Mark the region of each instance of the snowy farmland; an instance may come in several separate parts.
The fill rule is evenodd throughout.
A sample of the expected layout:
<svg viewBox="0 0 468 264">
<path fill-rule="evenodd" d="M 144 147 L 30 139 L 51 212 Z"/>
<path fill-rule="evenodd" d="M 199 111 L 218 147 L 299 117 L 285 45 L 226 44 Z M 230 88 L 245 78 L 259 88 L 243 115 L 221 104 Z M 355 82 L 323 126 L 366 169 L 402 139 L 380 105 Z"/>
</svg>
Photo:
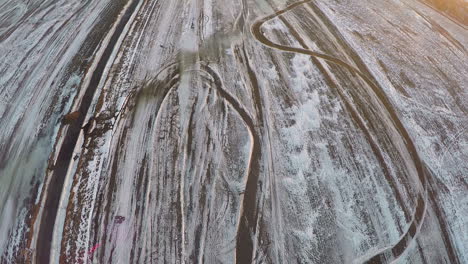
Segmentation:
<svg viewBox="0 0 468 264">
<path fill-rule="evenodd" d="M 0 263 L 415 263 L 468 263 L 468 33 L 466 25 L 417 0 L 300 0 L 113 0 L 40 0 L 36 1 L 6 0 L 0 3 Z"/>
</svg>

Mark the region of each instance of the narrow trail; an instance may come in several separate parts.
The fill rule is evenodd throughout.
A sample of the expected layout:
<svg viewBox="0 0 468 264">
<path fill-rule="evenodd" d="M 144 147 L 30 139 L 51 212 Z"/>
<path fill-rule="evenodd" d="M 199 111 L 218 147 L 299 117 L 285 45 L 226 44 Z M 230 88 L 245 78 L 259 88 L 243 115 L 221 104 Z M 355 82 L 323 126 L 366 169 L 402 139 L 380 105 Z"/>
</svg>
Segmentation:
<svg viewBox="0 0 468 264">
<path fill-rule="evenodd" d="M 198 62 L 201 71 L 211 77 L 218 95 L 228 103 L 240 117 L 247 128 L 251 137 L 252 143 L 250 151 L 250 156 L 248 160 L 246 177 L 245 190 L 241 202 L 241 206 L 239 214 L 238 224 L 236 254 L 236 263 L 249 263 L 252 258 L 253 250 L 253 240 L 251 235 L 255 233 L 256 221 L 258 212 L 256 203 L 257 185 L 259 177 L 260 169 L 261 148 L 260 143 L 260 137 L 255 127 L 255 122 L 243 105 L 232 95 L 224 88 L 221 78 L 207 63 Z"/>
<path fill-rule="evenodd" d="M 252 92 L 254 104 L 256 111 L 256 116 L 258 119 L 258 125 L 263 131 L 261 138 L 266 149 L 265 154 L 265 161 L 263 164 L 268 166 L 268 169 L 265 169 L 269 188 L 269 195 L 274 202 L 272 202 L 272 214 L 277 226 L 280 227 L 274 229 L 273 239 L 275 242 L 276 253 L 274 257 L 277 262 L 280 263 L 284 262 L 284 252 L 276 248 L 278 244 L 284 243 L 284 238 L 279 230 L 283 230 L 282 214 L 281 210 L 280 201 L 278 194 L 278 183 L 275 176 L 274 162 L 272 157 L 273 149 L 271 140 L 272 134 L 269 126 L 274 123 L 271 119 L 271 114 L 268 107 L 265 107 L 265 103 L 268 99 L 266 94 L 261 92 L 261 90 L 256 73 L 251 67 L 249 58 L 245 46 L 241 47 L 242 52 L 238 51 L 237 56 L 243 55 L 239 60 L 240 65 L 245 65 L 245 69 L 250 81 L 250 88 Z M 267 239 L 266 237 L 262 237 L 265 233 L 260 228 L 258 238 L 263 239 Z M 263 204 L 265 194 L 264 193 L 260 199 L 259 204 Z M 255 227 L 259 226 L 259 218 L 256 219 Z M 263 210 L 260 206 L 258 210 Z M 261 188 L 264 190 L 267 188 Z"/>
<path fill-rule="evenodd" d="M 73 150 L 78 140 L 79 135 L 84 123 L 86 115 L 90 107 L 94 95 L 103 76 L 104 70 L 118 41 L 119 38 L 134 12 L 139 2 L 138 0 L 134 0 L 129 6 L 119 21 L 115 30 L 112 35 L 108 44 L 105 48 L 102 56 L 97 64 L 96 68 L 92 74 L 90 84 L 87 86 L 80 105 L 78 109 L 79 115 L 78 119 L 68 126 L 66 132 L 63 136 L 63 142 L 59 147 L 57 159 L 50 177 L 50 181 L 43 195 L 44 204 L 42 216 L 39 226 L 37 241 L 41 241 L 37 245 L 37 263 L 49 263 L 50 259 L 51 247 L 55 223 L 60 199 L 67 171 L 73 154 Z"/>
<path fill-rule="evenodd" d="M 228 102 L 241 117 L 243 121 L 246 125 L 252 137 L 252 145 L 246 178 L 245 190 L 241 203 L 240 214 L 237 234 L 236 249 L 236 263 L 250 263 L 253 255 L 254 242 L 251 236 L 256 233 L 256 225 L 258 214 L 256 199 L 258 182 L 260 171 L 261 148 L 260 143 L 260 137 L 255 127 L 254 121 L 239 101 L 232 96 L 228 91 L 224 89 L 220 77 L 207 65 L 203 65 L 202 69 L 212 76 L 214 80 L 216 88 L 220 96 Z"/>
<path fill-rule="evenodd" d="M 415 210 L 406 232 L 401 236 L 399 240 L 388 247 L 381 249 L 370 257 L 364 257 L 358 260 L 358 262 L 375 263 L 379 263 L 396 260 L 404 253 L 419 232 L 425 217 L 427 208 L 427 175 L 429 172 L 418 156 L 414 143 L 381 88 L 375 83 L 365 74 L 357 68 L 342 60 L 329 55 L 313 51 L 307 48 L 298 48 L 282 45 L 275 43 L 266 37 L 262 30 L 262 25 L 270 20 L 280 16 L 293 9 L 304 4 L 311 2 L 313 0 L 307 0 L 294 3 L 279 11 L 258 20 L 252 25 L 251 30 L 252 34 L 259 42 L 268 47 L 282 51 L 307 55 L 325 60 L 327 62 L 341 66 L 356 74 L 370 87 L 392 119 L 395 128 L 404 140 L 408 152 L 412 158 L 417 171 L 419 181 L 423 187 L 423 191 L 419 194 Z"/>
<path fill-rule="evenodd" d="M 245 190 L 242 198 L 238 221 L 236 263 L 250 263 L 246 260 L 252 259 L 253 249 L 253 243 L 252 236 L 255 232 L 255 225 L 257 217 L 256 203 L 257 185 L 259 176 L 261 152 L 260 142 L 260 138 L 255 126 L 255 122 L 241 102 L 226 90 L 219 75 L 206 62 L 194 62 L 195 65 L 199 66 L 199 69 L 181 69 L 177 62 L 169 65 L 160 72 L 162 73 L 168 71 L 177 72 L 175 76 L 169 76 L 157 82 L 159 84 L 149 90 L 135 93 L 135 98 L 128 101 L 138 100 L 141 95 L 145 96 L 149 95 L 158 97 L 158 105 L 160 106 L 172 89 L 177 89 L 177 85 L 180 81 L 182 75 L 188 72 L 198 72 L 201 74 L 205 74 L 212 79 L 214 88 L 218 95 L 230 105 L 239 116 L 249 132 L 252 141 L 249 155 L 245 180 Z M 180 216 L 182 219 L 181 233 L 185 233 L 185 225 L 183 207 L 184 201 L 181 201 Z M 188 145 L 191 145 L 192 137 L 189 130 Z M 184 247 L 184 237 L 180 242 L 183 249 Z M 169 85 L 163 85 L 166 79 Z M 130 112 L 133 107 L 129 104 Z M 177 71 L 172 70 L 177 68 Z"/>
<path fill-rule="evenodd" d="M 178 85 L 181 79 L 180 66 L 176 63 L 171 63 L 164 67 L 156 74 L 154 78 L 147 82 L 142 89 L 133 91 L 126 103 L 122 106 L 123 111 L 127 117 L 119 118 L 116 122 L 115 127 L 138 127 L 135 116 L 139 110 L 136 109 L 139 107 L 147 107 L 146 104 L 152 104 L 148 107 L 152 111 L 146 111 L 154 122 L 160 118 L 161 113 L 161 109 L 167 102 L 168 96 Z M 150 215 L 147 210 L 150 206 L 151 181 L 146 174 L 142 173 L 138 176 L 148 177 L 139 181 L 136 190 L 144 190 L 144 199 L 141 204 L 141 208 L 145 208 L 135 215 L 141 220 Z M 138 240 L 145 236 L 142 223 L 140 222 L 139 227 L 136 231 L 131 242 L 132 256 L 135 256 L 135 249 L 139 248 Z M 112 167 L 110 172 L 111 178 L 117 177 L 118 169 L 116 162 L 119 162 L 119 158 L 115 156 Z M 115 244 L 116 240 L 108 244 L 103 242 L 101 251 L 105 251 L 109 246 L 111 252 L 116 250 Z M 112 262 L 114 255 L 111 254 L 108 260 L 104 259 L 104 253 L 100 257 L 100 263 Z M 102 212 L 107 215 L 104 217 L 107 225 L 110 218 L 111 209 L 107 209 Z M 129 140 L 120 135 L 118 140 L 122 146 Z M 145 157 L 142 163 L 140 171 L 144 171 L 147 165 L 147 157 Z M 108 238 L 107 230 L 101 238 L 97 238 L 97 243 L 102 238 L 106 239 Z M 150 135 L 155 133 L 156 128 L 152 127 L 148 134 Z M 110 189 L 108 195 L 113 195 Z"/>
</svg>

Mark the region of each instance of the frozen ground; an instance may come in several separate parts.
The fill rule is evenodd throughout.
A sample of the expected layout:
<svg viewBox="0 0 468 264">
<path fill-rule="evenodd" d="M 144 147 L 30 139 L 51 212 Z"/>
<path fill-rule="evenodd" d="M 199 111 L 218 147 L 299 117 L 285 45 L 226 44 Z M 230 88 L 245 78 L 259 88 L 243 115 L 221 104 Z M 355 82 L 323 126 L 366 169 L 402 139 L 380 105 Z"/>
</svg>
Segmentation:
<svg viewBox="0 0 468 264">
<path fill-rule="evenodd" d="M 140 0 L 94 1 L 46 0 L 32 1 L 6 0 L 0 4 L 0 263 L 413 263 L 468 263 L 468 30 L 416 0 L 334 0 L 296 1 L 274 0 Z"/>
</svg>

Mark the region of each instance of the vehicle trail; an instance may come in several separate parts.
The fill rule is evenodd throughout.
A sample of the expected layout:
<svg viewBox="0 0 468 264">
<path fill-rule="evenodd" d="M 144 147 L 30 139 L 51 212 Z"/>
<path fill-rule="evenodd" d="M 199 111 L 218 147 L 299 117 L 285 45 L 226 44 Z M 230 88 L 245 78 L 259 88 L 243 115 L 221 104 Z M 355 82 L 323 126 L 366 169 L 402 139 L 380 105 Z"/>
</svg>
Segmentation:
<svg viewBox="0 0 468 264">
<path fill-rule="evenodd" d="M 202 69 L 212 76 L 214 80 L 216 89 L 220 96 L 228 102 L 240 116 L 250 132 L 252 139 L 252 144 L 247 173 L 244 193 L 241 199 L 241 206 L 239 216 L 236 246 L 236 263 L 250 263 L 252 258 L 254 245 L 252 235 L 256 233 L 256 225 L 258 214 L 256 199 L 257 193 L 257 185 L 259 177 L 260 169 L 261 148 L 260 143 L 260 137 L 255 127 L 255 122 L 248 112 L 244 108 L 240 102 L 226 90 L 223 87 L 221 79 L 213 69 L 207 65 L 202 65 Z"/>
<path fill-rule="evenodd" d="M 110 124 L 110 137 L 115 138 L 121 148 L 125 145 L 127 135 L 124 131 L 129 127 L 139 127 L 135 116 L 137 111 L 144 112 L 154 120 L 158 119 L 160 115 L 160 109 L 167 99 L 168 95 L 180 81 L 179 67 L 176 63 L 165 65 L 155 76 L 155 77 L 145 81 L 142 85 L 135 88 L 130 92 L 120 109 L 113 117 L 116 120 Z M 116 249 L 116 243 L 120 242 L 111 223 L 115 212 L 110 208 L 110 203 L 106 203 L 102 200 L 112 201 L 115 194 L 116 188 L 115 184 L 118 171 L 118 164 L 122 162 L 119 151 L 115 151 L 114 155 L 108 164 L 109 168 L 109 175 L 105 181 L 104 186 L 100 187 L 102 193 L 101 198 L 96 201 L 83 201 L 86 203 L 96 203 L 96 212 L 89 212 L 88 215 L 95 214 L 95 227 L 93 232 L 89 231 L 89 240 L 99 244 L 99 249 L 96 253 L 100 263 L 111 262 L 116 254 L 107 255 L 108 259 L 104 259 L 106 256 L 105 252 L 114 252 Z M 144 172 L 147 168 L 147 159 L 145 155 L 142 162 L 136 182 L 136 189 L 139 190 L 142 198 L 141 204 L 136 211 L 133 218 L 140 220 L 131 240 L 131 262 L 134 262 L 135 250 L 141 245 L 137 244 L 137 238 L 142 236 L 144 225 L 142 220 L 148 214 L 149 196 L 149 189 L 151 185 L 151 179 Z M 92 129 L 86 130 L 85 137 L 92 137 L 99 136 L 106 131 L 101 131 L 100 126 L 95 124 L 101 120 L 98 115 L 90 120 Z M 67 240 L 75 240 L 77 235 L 77 231 L 71 230 L 67 232 L 68 237 L 62 240 L 62 249 L 61 256 L 68 259 L 73 262 L 74 255 L 67 255 L 67 251 L 62 250 L 66 247 Z M 75 219 L 80 217 L 73 215 L 73 208 L 70 204 L 69 206 L 65 225 L 67 229 L 72 229 L 78 225 L 74 223 Z M 81 158 L 79 167 L 84 169 L 83 163 L 88 162 L 87 158 Z M 84 203 L 80 202 L 77 205 L 82 207 Z M 151 135 L 154 131 L 152 130 L 147 132 Z M 137 109 L 145 106 L 145 110 Z M 80 173 L 87 174 L 86 170 Z M 82 157 L 87 157 L 86 152 Z M 76 198 L 83 200 L 80 196 Z M 92 245 L 89 241 L 88 246 Z"/>
<path fill-rule="evenodd" d="M 53 233 L 57 212 L 66 174 L 73 154 L 73 150 L 79 136 L 81 129 L 84 124 L 86 113 L 88 112 L 94 94 L 97 89 L 106 65 L 110 58 L 112 52 L 118 41 L 117 41 L 125 26 L 136 9 L 139 0 L 134 0 L 130 5 L 118 23 L 116 30 L 113 33 L 108 45 L 104 48 L 104 52 L 98 63 L 96 68 L 92 75 L 90 83 L 86 90 L 79 107 L 79 118 L 69 126 L 64 136 L 63 142 L 59 149 L 56 163 L 50 177 L 50 181 L 44 194 L 44 200 L 43 215 L 39 225 L 38 240 L 42 242 L 37 244 L 37 261 L 40 263 L 48 263 L 50 260 L 50 256 Z"/>
<path fill-rule="evenodd" d="M 233 96 L 224 88 L 220 76 L 210 67 L 208 63 L 199 62 L 200 66 L 200 71 L 204 72 L 210 76 L 213 80 L 215 88 L 219 96 L 228 102 L 234 110 L 239 115 L 246 126 L 249 132 L 252 142 L 247 168 L 247 174 L 245 180 L 245 190 L 241 202 L 241 206 L 239 212 L 236 253 L 236 263 L 249 263 L 246 261 L 252 258 L 253 250 L 253 243 L 252 234 L 255 234 L 255 225 L 258 213 L 256 201 L 257 189 L 257 184 L 259 176 L 260 168 L 261 149 L 260 142 L 260 137 L 255 127 L 255 123 L 253 119 L 240 101 Z"/>
<path fill-rule="evenodd" d="M 382 249 L 369 258 L 365 257 L 359 260 L 360 262 L 377 263 L 394 260 L 401 256 L 418 233 L 422 225 L 427 207 L 427 182 L 426 178 L 429 172 L 418 156 L 414 143 L 386 97 L 380 87 L 376 84 L 365 74 L 357 68 L 342 60 L 332 56 L 323 53 L 317 52 L 304 48 L 298 48 L 282 45 L 275 43 L 266 37 L 262 31 L 262 25 L 268 21 L 280 16 L 293 9 L 304 4 L 311 2 L 313 0 L 306 0 L 294 3 L 281 10 L 260 19 L 254 22 L 251 28 L 252 34 L 259 42 L 268 47 L 282 51 L 303 54 L 322 59 L 330 63 L 341 66 L 358 75 L 373 91 L 390 116 L 396 129 L 405 141 L 409 155 L 410 153 L 417 171 L 417 176 L 422 186 L 423 190 L 418 196 L 416 208 L 408 228 L 398 241 L 390 246 Z"/>
<path fill-rule="evenodd" d="M 213 88 L 222 99 L 226 101 L 239 116 L 245 125 L 251 137 L 251 146 L 248 161 L 245 179 L 245 190 L 242 196 L 238 222 L 238 242 L 241 235 L 243 245 L 247 238 L 251 241 L 251 234 L 255 232 L 248 223 L 255 223 L 256 215 L 256 205 L 255 201 L 257 184 L 259 175 L 259 160 L 261 156 L 260 145 L 260 139 L 255 126 L 255 122 L 241 102 L 228 92 L 224 87 L 221 79 L 217 72 L 211 68 L 208 62 L 191 62 L 190 64 L 199 66 L 195 69 L 191 69 L 186 65 L 182 66 L 176 62 L 169 65 L 159 72 L 163 73 L 167 71 L 177 72 L 176 76 L 169 76 L 163 79 L 168 81 L 168 85 L 163 85 L 162 88 L 158 85 L 150 90 L 142 90 L 135 92 L 132 97 L 136 98 L 127 101 L 138 103 L 139 98 L 143 95 L 144 97 L 150 95 L 159 98 L 158 105 L 163 104 L 171 89 L 176 89 L 182 78 L 181 76 L 190 72 L 205 75 L 213 82 Z M 182 224 L 180 232 L 185 233 L 185 225 L 183 204 L 184 206 L 184 196 L 180 195 L 180 212 L 182 219 Z M 192 138 L 190 131 L 188 131 L 189 136 L 186 144 L 191 145 Z M 203 254 L 201 249 L 197 259 L 203 259 Z M 133 111 L 132 102 L 125 107 Z M 245 259 L 244 255 L 236 257 L 238 262 L 241 259 Z M 185 149 L 184 156 L 187 156 L 189 149 Z M 180 243 L 184 244 L 184 238 Z M 183 193 L 181 188 L 180 192 Z"/>
<path fill-rule="evenodd" d="M 270 126 L 273 122 L 268 118 L 271 116 L 264 104 L 267 95 L 261 92 L 258 78 L 251 65 L 246 49 L 245 45 L 235 45 L 233 48 L 235 56 L 240 68 L 244 68 L 245 75 L 248 77 L 244 82 L 251 90 L 255 112 L 259 129 L 263 129 L 260 135 L 264 146 L 266 147 L 265 155 L 264 157 L 266 162 L 262 165 L 267 165 L 269 169 L 265 169 L 265 172 L 268 177 L 267 183 L 269 187 L 268 189 L 273 201 L 271 204 L 272 208 L 272 213 L 278 227 L 274 229 L 274 239 L 272 239 L 275 244 L 274 248 L 275 253 L 274 257 L 279 264 L 284 260 L 284 252 L 278 249 L 278 245 L 285 241 L 281 233 L 283 222 L 282 224 L 281 209 L 278 194 L 278 184 L 276 179 L 274 176 L 274 162 L 272 157 L 273 149 L 271 141 L 272 135 L 271 136 Z M 259 234 L 263 236 L 262 230 L 258 230 Z M 259 198 L 259 204 L 261 204 L 263 199 Z M 255 226 L 259 226 L 259 218 Z M 269 239 L 264 237 L 261 239 Z"/>
</svg>

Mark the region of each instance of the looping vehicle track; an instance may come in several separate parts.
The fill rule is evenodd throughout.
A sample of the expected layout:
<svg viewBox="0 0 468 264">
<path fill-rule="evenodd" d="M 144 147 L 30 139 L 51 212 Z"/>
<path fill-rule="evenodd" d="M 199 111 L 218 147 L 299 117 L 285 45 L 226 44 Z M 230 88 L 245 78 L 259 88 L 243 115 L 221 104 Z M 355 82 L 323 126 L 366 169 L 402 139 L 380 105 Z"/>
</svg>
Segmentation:
<svg viewBox="0 0 468 264">
<path fill-rule="evenodd" d="M 307 0 L 305 1 L 300 1 L 290 5 L 285 8 L 270 15 L 260 19 L 253 23 L 251 30 L 253 35 L 259 42 L 268 47 L 284 52 L 288 52 L 308 55 L 345 68 L 350 71 L 357 74 L 372 90 L 371 90 L 379 99 L 381 104 L 391 117 L 396 130 L 398 131 L 407 147 L 406 151 L 411 155 L 414 164 L 417 169 L 417 177 L 422 187 L 416 203 L 416 207 L 406 230 L 401 236 L 399 240 L 391 245 L 380 250 L 371 257 L 364 257 L 355 262 L 380 263 L 386 260 L 393 261 L 403 254 L 410 244 L 416 237 L 423 223 L 427 207 L 427 179 L 429 172 L 426 167 L 420 159 L 415 147 L 414 143 L 386 97 L 380 87 L 365 74 L 355 67 L 348 63 L 338 58 L 308 49 L 305 43 L 299 40 L 303 48 L 299 48 L 281 45 L 273 42 L 267 38 L 262 30 L 262 26 L 269 21 L 281 16 L 287 12 L 313 1 L 314 0 Z M 341 93 L 341 100 L 347 100 L 343 93 Z M 287 23 L 283 17 L 283 23 Z M 346 104 L 350 104 L 349 100 Z M 372 140 L 369 135 L 369 140 Z"/>
</svg>

